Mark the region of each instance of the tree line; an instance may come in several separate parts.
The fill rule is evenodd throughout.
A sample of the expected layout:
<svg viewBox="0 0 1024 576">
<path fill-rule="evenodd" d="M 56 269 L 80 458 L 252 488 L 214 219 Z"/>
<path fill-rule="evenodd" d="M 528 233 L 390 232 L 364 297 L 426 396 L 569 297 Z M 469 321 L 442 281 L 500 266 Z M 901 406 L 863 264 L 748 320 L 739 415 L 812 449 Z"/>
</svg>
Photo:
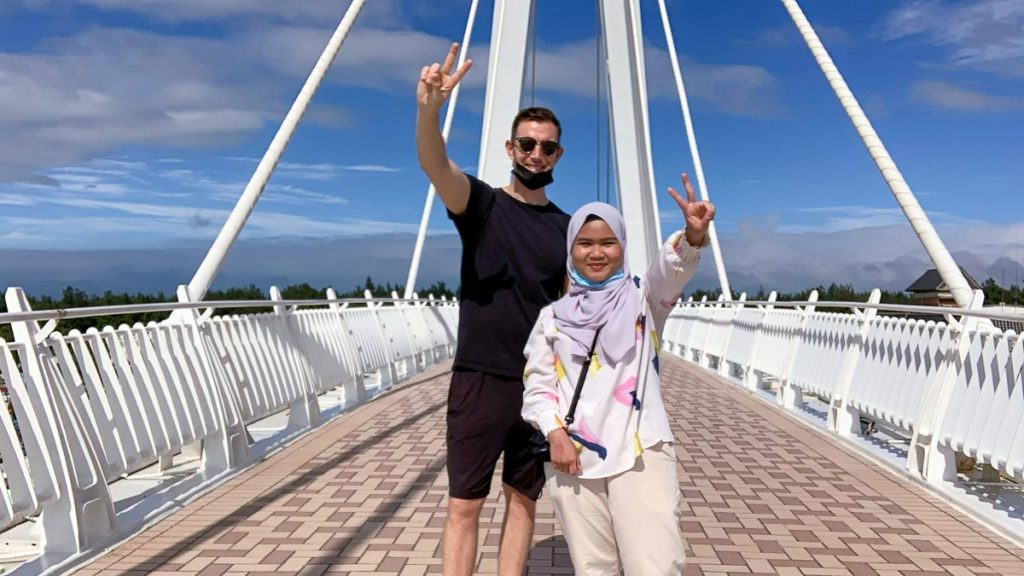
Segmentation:
<svg viewBox="0 0 1024 576">
<path fill-rule="evenodd" d="M 67 285 L 58 296 L 46 295 L 26 295 L 33 311 L 174 302 L 177 298 L 162 291 L 154 294 L 105 291 L 101 294 L 90 294 L 78 288 Z M 63 334 L 75 329 L 83 331 L 98 324 L 115 326 L 162 321 L 169 316 L 170 312 L 148 312 L 150 313 L 110 315 L 100 319 L 92 318 L 65 319 L 60 322 L 59 329 Z M 253 284 L 248 286 L 209 291 L 204 299 L 209 301 L 269 300 L 268 292 Z M 374 298 L 390 298 L 393 291 L 402 296 L 405 286 L 376 283 L 368 276 L 363 284 L 345 292 L 336 289 L 339 298 L 364 298 L 364 291 L 369 290 Z M 307 283 L 289 285 L 280 291 L 284 300 L 300 300 L 325 299 L 327 287 L 316 288 Z M 457 292 L 451 289 L 441 280 L 417 292 L 423 299 L 432 294 L 436 298 L 446 297 L 450 300 L 457 297 Z M 215 310 L 214 315 L 265 313 L 272 309 L 265 307 L 255 308 L 228 308 Z M 13 340 L 10 324 L 0 324 L 0 338 L 9 341 Z M 7 312 L 6 302 L 0 297 L 0 313 Z"/>
</svg>

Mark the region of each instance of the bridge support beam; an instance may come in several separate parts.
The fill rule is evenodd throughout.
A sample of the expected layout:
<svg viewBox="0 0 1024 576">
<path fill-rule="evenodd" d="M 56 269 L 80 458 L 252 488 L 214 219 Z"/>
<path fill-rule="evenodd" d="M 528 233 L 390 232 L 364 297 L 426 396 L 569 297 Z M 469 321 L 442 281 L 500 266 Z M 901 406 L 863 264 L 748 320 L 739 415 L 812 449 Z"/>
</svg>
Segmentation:
<svg viewBox="0 0 1024 576">
<path fill-rule="evenodd" d="M 600 4 L 607 58 L 606 67 L 611 130 L 619 196 L 618 201 L 625 220 L 629 242 L 627 255 L 633 271 L 644 270 L 658 253 L 662 239 L 654 179 L 649 130 L 643 43 L 639 4 L 637 0 L 603 0 Z"/>
<path fill-rule="evenodd" d="M 509 138 L 512 121 L 521 107 L 526 67 L 527 50 L 532 33 L 530 16 L 534 0 L 495 0 L 488 68 L 488 73 L 478 166 L 478 178 L 496 187 L 509 182 L 512 165 L 505 150 L 505 142 Z"/>
</svg>

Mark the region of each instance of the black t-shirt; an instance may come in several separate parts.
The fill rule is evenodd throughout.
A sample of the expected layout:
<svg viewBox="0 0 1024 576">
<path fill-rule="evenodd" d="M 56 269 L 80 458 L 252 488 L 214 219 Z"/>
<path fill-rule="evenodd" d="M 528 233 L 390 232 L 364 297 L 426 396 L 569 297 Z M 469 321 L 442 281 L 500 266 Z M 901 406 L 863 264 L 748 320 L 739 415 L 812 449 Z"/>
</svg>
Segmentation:
<svg viewBox="0 0 1024 576">
<path fill-rule="evenodd" d="M 455 367 L 511 378 L 521 378 L 525 366 L 524 347 L 541 309 L 558 298 L 566 276 L 566 237 L 570 216 L 551 202 L 543 206 L 525 204 L 467 174 L 470 185 L 470 196 L 465 212 L 458 216 L 448 212 L 462 239 L 460 316 Z"/>
</svg>

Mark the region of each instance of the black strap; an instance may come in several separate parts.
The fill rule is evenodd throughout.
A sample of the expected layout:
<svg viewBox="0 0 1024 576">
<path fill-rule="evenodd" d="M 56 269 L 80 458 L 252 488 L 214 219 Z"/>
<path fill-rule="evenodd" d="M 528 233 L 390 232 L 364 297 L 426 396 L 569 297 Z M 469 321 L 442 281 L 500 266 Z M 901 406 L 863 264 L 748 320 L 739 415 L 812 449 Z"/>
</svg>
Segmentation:
<svg viewBox="0 0 1024 576">
<path fill-rule="evenodd" d="M 568 426 L 574 422 L 574 415 L 581 391 L 586 379 L 592 359 L 595 353 L 596 345 L 601 329 L 599 328 L 595 332 L 594 338 L 589 352 L 582 366 L 578 381 L 574 390 L 573 396 L 568 413 L 565 418 L 565 425 Z"/>
</svg>

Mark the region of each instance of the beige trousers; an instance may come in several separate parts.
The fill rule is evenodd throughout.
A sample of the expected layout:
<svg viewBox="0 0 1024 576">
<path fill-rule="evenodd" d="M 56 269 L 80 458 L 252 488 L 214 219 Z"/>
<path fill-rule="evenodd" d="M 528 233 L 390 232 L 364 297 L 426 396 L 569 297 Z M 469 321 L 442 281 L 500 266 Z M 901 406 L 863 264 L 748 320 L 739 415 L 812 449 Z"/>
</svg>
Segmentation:
<svg viewBox="0 0 1024 576">
<path fill-rule="evenodd" d="M 671 444 L 662 443 L 646 450 L 631 470 L 609 478 L 595 479 L 582 479 L 554 470 L 549 462 L 544 466 L 547 478 L 545 489 L 550 498 L 566 539 L 577 575 L 676 576 L 683 573 L 685 561 L 684 542 L 679 528 L 681 496 L 678 483 L 676 454 Z"/>
</svg>

